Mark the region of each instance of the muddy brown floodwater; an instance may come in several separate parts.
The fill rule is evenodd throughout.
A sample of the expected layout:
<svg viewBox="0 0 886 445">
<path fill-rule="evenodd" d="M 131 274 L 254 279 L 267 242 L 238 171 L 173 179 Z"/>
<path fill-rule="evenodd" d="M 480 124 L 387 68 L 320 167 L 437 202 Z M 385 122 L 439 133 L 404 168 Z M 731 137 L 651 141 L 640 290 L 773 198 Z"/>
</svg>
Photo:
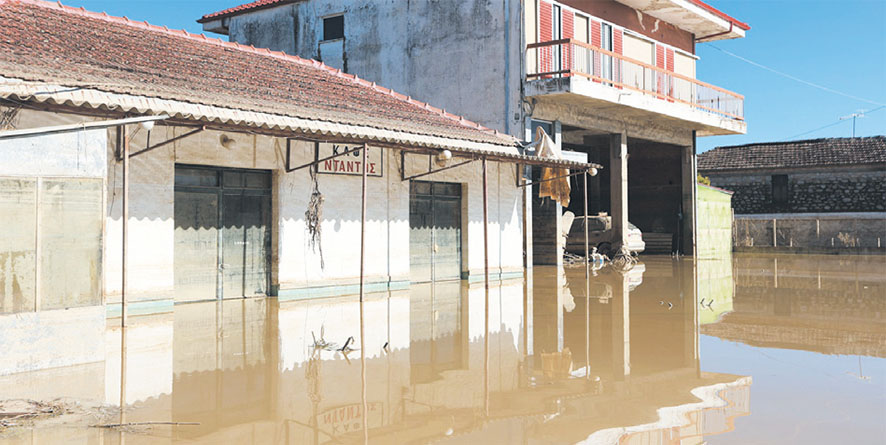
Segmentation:
<svg viewBox="0 0 886 445">
<path fill-rule="evenodd" d="M 482 283 L 448 282 L 367 296 L 362 308 L 356 297 L 280 302 L 270 298 L 176 305 L 172 314 L 133 317 L 125 333 L 110 320 L 106 329 L 104 362 L 0 377 L 0 400 L 27 399 L 65 406 L 66 414 L 37 417 L 0 429 L 0 444 L 67 443 L 87 444 L 224 443 L 250 444 L 421 443 L 458 444 L 519 444 L 886 443 L 886 257 L 837 256 L 754 256 L 693 260 L 648 256 L 627 274 L 604 269 L 585 280 L 584 268 L 536 268 L 527 280 L 496 282 L 487 295 Z M 123 427 L 98 428 L 90 425 L 128 423 Z M 137 425 L 143 422 L 178 423 Z"/>
</svg>

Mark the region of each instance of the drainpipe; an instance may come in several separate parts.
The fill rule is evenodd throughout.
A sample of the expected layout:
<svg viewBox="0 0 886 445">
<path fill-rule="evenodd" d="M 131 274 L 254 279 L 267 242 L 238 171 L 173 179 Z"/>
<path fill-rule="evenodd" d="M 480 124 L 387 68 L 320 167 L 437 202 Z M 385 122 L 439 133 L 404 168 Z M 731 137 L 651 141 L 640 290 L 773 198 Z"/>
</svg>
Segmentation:
<svg viewBox="0 0 886 445">
<path fill-rule="evenodd" d="M 726 31 L 705 36 L 699 38 L 695 38 L 695 41 L 701 41 L 703 40 L 728 34 L 732 32 L 734 27 L 734 23 L 730 21 L 729 24 L 730 25 L 728 30 Z"/>
</svg>

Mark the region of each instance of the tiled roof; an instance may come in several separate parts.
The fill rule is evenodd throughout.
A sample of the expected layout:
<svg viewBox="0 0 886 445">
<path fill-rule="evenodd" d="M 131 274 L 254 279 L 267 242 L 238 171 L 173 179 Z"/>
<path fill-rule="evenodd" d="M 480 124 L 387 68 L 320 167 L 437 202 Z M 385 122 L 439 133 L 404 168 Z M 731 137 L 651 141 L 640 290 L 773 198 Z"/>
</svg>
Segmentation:
<svg viewBox="0 0 886 445">
<path fill-rule="evenodd" d="M 47 82 L 60 85 L 253 112 L 267 113 L 316 121 L 359 126 L 513 147 L 516 140 L 437 108 L 314 61 L 165 28 L 38 0 L 0 0 L 0 77 Z"/>
<path fill-rule="evenodd" d="M 805 167 L 842 165 L 857 165 L 886 163 L 886 136 L 882 136 L 850 138 L 829 138 L 783 142 L 763 143 L 718 147 L 698 155 L 698 171 L 738 170 Z"/>
<path fill-rule="evenodd" d="M 239 5 L 237 6 L 212 13 L 204 15 L 201 19 L 197 20 L 198 23 L 203 23 L 209 21 L 231 16 L 244 12 L 254 10 L 266 8 L 295 2 L 300 0 L 258 0 L 253 2 Z"/>
</svg>

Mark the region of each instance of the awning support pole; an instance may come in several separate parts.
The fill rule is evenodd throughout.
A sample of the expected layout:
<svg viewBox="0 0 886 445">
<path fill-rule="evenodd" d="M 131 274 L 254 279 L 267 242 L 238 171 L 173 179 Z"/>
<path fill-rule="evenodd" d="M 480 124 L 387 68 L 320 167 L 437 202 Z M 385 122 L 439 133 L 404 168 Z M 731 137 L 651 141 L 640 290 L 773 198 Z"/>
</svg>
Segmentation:
<svg viewBox="0 0 886 445">
<path fill-rule="evenodd" d="M 589 285 L 590 281 L 589 242 L 588 211 L 588 174 L 587 170 L 583 176 L 584 214 L 584 228 L 585 268 L 585 277 L 586 281 L 585 292 L 586 320 L 585 319 L 586 329 L 585 335 L 586 345 L 586 364 L 585 371 L 586 379 L 590 380 L 590 365 L 589 361 L 590 353 L 590 347 L 589 343 L 590 337 L 589 331 L 590 320 L 589 316 L 590 298 Z"/>
<path fill-rule="evenodd" d="M 134 157 L 155 149 L 169 144 L 203 131 L 206 129 L 206 126 L 201 126 L 201 127 L 181 135 L 168 139 L 167 140 L 145 148 L 134 153 L 130 154 L 130 158 Z"/>
<path fill-rule="evenodd" d="M 123 134 L 122 161 L 122 258 L 121 262 L 122 266 L 121 287 L 121 327 L 126 327 L 127 309 L 126 293 L 127 287 L 128 261 L 127 249 L 128 245 L 129 194 L 129 182 L 130 138 L 125 125 L 118 127 Z"/>
<path fill-rule="evenodd" d="M 489 245 L 488 228 L 489 224 L 488 217 L 488 162 L 486 157 L 482 157 L 482 172 L 483 222 L 484 256 L 484 274 L 485 296 L 485 331 L 484 340 L 485 346 L 484 351 L 484 410 L 486 415 L 489 416 L 489 311 L 490 307 L 489 300 L 490 283 L 489 280 Z"/>
<path fill-rule="evenodd" d="M 585 263 L 586 265 L 585 274 L 586 280 L 589 276 L 589 239 L 588 216 L 588 175 L 586 171 L 583 177 L 583 186 L 584 222 L 583 220 L 584 228 L 584 235 Z"/>
<path fill-rule="evenodd" d="M 402 178 L 403 181 L 410 180 L 429 175 L 435 173 L 450 169 L 470 163 L 475 161 L 477 159 L 471 158 L 471 159 L 455 164 L 450 165 L 445 167 L 434 170 L 429 170 L 429 171 L 407 177 Z"/>
<path fill-rule="evenodd" d="M 362 161 L 361 166 L 362 187 L 361 200 L 361 223 L 360 246 L 360 266 L 359 289 L 361 359 L 362 418 L 363 426 L 364 443 L 368 443 L 369 434 L 368 427 L 367 377 L 366 372 L 366 363 L 365 358 L 366 350 L 364 318 L 365 268 L 365 246 L 367 202 L 367 157 L 368 145 L 364 143 L 361 150 Z"/>
<path fill-rule="evenodd" d="M 587 170 L 584 170 L 577 172 L 566 175 L 540 180 L 536 180 L 536 181 L 519 184 L 518 187 L 523 187 L 530 186 L 541 183 L 570 177 L 579 175 L 583 173 L 587 172 Z"/>
</svg>

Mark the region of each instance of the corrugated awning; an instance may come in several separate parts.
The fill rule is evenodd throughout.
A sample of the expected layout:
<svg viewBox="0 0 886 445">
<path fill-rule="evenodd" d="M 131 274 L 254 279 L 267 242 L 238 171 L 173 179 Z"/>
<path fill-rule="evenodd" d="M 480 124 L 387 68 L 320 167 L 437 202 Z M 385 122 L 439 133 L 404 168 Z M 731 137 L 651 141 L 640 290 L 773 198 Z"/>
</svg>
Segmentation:
<svg viewBox="0 0 886 445">
<path fill-rule="evenodd" d="M 144 115 L 166 114 L 175 119 L 235 127 L 246 127 L 257 131 L 292 132 L 291 137 L 322 137 L 381 143 L 387 145 L 396 145 L 413 152 L 424 149 L 449 150 L 456 154 L 481 157 L 496 161 L 579 169 L 600 168 L 600 165 L 564 160 L 544 159 L 533 156 L 522 155 L 516 145 L 498 145 L 474 141 L 427 135 L 356 125 L 349 125 L 302 118 L 204 105 L 172 100 L 108 92 L 93 88 L 69 87 L 0 77 L 0 98 L 21 102 L 33 102 L 67 107 L 106 110 Z"/>
</svg>

